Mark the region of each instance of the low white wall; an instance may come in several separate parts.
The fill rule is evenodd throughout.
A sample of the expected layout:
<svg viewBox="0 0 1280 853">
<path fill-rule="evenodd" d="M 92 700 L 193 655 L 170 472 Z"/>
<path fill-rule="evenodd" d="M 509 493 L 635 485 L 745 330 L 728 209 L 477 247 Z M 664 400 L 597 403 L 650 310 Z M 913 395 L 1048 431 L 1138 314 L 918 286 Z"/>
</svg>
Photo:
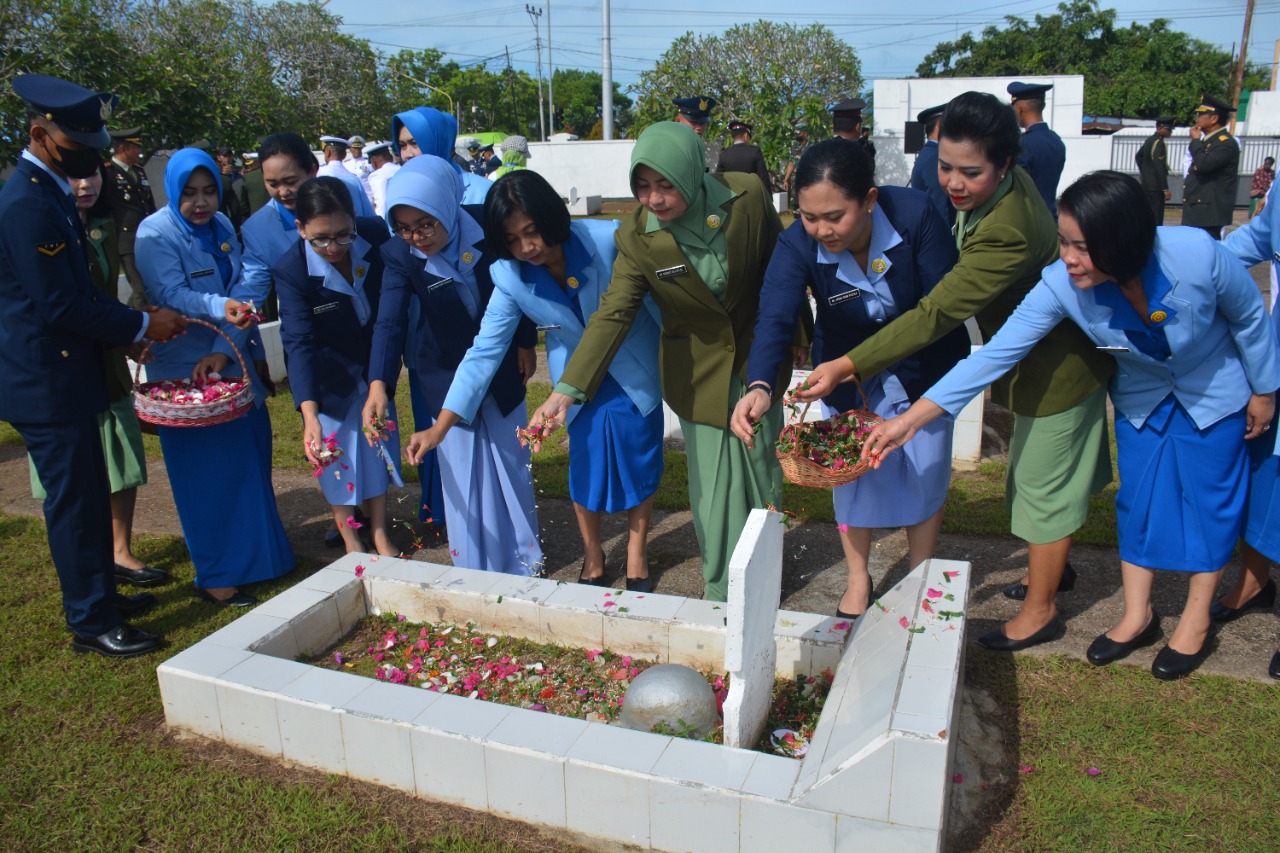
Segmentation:
<svg viewBox="0 0 1280 853">
<path fill-rule="evenodd" d="M 556 143 L 530 143 L 529 168 L 544 176 L 562 196 L 568 198 L 571 188 L 576 187 L 579 196 L 598 195 L 607 198 L 632 198 L 628 175 L 634 139 L 609 141 L 579 141 Z"/>
</svg>

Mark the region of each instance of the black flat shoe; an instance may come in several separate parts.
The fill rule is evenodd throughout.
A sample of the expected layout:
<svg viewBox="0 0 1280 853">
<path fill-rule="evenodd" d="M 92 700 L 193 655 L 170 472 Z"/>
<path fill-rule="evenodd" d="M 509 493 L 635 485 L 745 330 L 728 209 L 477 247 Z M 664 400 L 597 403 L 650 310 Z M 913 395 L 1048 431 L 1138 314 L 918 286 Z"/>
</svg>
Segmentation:
<svg viewBox="0 0 1280 853">
<path fill-rule="evenodd" d="M 1238 608 L 1231 608 L 1221 603 L 1221 599 L 1212 603 L 1210 607 L 1210 616 L 1213 622 L 1223 624 L 1234 621 L 1250 610 L 1271 610 L 1276 602 L 1277 588 L 1276 582 L 1273 578 L 1268 580 L 1267 584 L 1255 595 Z"/>
<path fill-rule="evenodd" d="M 1152 645 L 1162 636 L 1160 615 L 1153 610 L 1151 619 L 1143 630 L 1131 640 L 1126 642 L 1115 641 L 1103 633 L 1096 638 L 1087 650 L 1087 660 L 1098 667 L 1122 659 L 1138 649 Z"/>
<path fill-rule="evenodd" d="M 1004 596 L 1013 600 L 1024 601 L 1026 597 L 1028 587 L 1021 580 L 1004 586 L 1001 591 Z M 1074 587 L 1078 576 L 1076 571 L 1068 561 L 1066 565 L 1058 586 L 1057 592 L 1071 591 Z"/>
<path fill-rule="evenodd" d="M 220 607 L 235 608 L 250 607 L 259 603 L 257 599 L 239 590 L 227 598 L 219 599 L 203 588 L 195 587 L 195 591 L 199 597 L 208 602 Z"/>
<path fill-rule="evenodd" d="M 1211 625 L 1208 633 L 1200 649 L 1194 654 L 1184 654 L 1172 649 L 1167 645 L 1159 651 L 1152 665 L 1152 674 L 1157 678 L 1163 680 L 1173 680 L 1190 674 L 1206 659 L 1215 645 L 1217 633 L 1216 627 Z"/>
<path fill-rule="evenodd" d="M 130 569 L 115 563 L 114 572 L 117 582 L 127 583 L 139 587 L 151 587 L 169 580 L 168 572 L 145 565 L 139 569 Z"/>
<path fill-rule="evenodd" d="M 979 644 L 992 651 L 1011 652 L 1017 651 L 1053 641 L 1059 639 L 1065 631 L 1065 623 L 1056 615 L 1043 628 L 1026 638 L 1019 640 L 1012 640 L 1007 637 L 1001 627 L 982 635 L 978 639 Z"/>
<path fill-rule="evenodd" d="M 109 596 L 109 601 L 122 615 L 129 616 L 139 615 L 149 610 L 158 604 L 158 599 L 151 593 L 145 592 L 133 595 L 115 594 Z"/>
<path fill-rule="evenodd" d="M 585 578 L 580 575 L 577 581 L 579 584 L 598 587 L 606 587 L 610 585 L 605 575 L 603 574 L 592 578 Z"/>
<path fill-rule="evenodd" d="M 326 533 L 323 542 L 325 548 L 337 548 L 343 546 L 343 539 L 339 530 L 335 527 L 331 527 Z"/>
<path fill-rule="evenodd" d="M 842 611 L 838 606 L 835 611 L 835 616 L 838 618 L 848 620 L 855 620 L 865 614 L 853 614 Z"/>
<path fill-rule="evenodd" d="M 641 593 L 648 593 L 654 591 L 653 583 L 651 578 L 647 576 L 643 578 L 626 578 L 626 587 L 627 591 Z"/>
<path fill-rule="evenodd" d="M 110 658 L 126 658 L 146 654 L 162 648 L 164 644 L 161 638 L 123 622 L 116 628 L 96 637 L 73 636 L 72 647 L 76 652 L 83 653 L 93 652 Z"/>
<path fill-rule="evenodd" d="M 1277 651 L 1273 656 L 1270 662 L 1268 673 L 1272 679 L 1280 679 L 1280 651 Z"/>
</svg>

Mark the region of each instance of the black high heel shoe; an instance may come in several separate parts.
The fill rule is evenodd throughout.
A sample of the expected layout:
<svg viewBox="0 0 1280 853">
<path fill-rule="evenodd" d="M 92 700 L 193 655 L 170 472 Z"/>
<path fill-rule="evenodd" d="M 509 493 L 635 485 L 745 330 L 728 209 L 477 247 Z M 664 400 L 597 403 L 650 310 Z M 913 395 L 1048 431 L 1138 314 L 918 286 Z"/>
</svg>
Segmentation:
<svg viewBox="0 0 1280 853">
<path fill-rule="evenodd" d="M 848 620 L 854 620 L 865 614 L 866 610 L 870 609 L 872 594 L 869 592 L 868 597 L 867 605 L 861 613 L 855 614 L 846 612 L 839 608 L 839 603 L 835 611 L 835 616 L 838 618 Z"/>
<path fill-rule="evenodd" d="M 1001 591 L 1004 596 L 1013 600 L 1024 601 L 1026 597 L 1028 586 L 1020 580 L 1004 586 Z M 1058 586 L 1057 592 L 1065 592 L 1070 591 L 1074 588 L 1078 575 L 1069 562 L 1066 565 Z"/>
<path fill-rule="evenodd" d="M 1277 590 L 1277 583 L 1272 577 L 1261 590 L 1238 608 L 1232 608 L 1222 604 L 1221 598 L 1210 605 L 1210 616 L 1212 621 L 1219 624 L 1225 624 L 1236 620 L 1250 610 L 1269 610 L 1273 608 L 1276 600 Z"/>
</svg>

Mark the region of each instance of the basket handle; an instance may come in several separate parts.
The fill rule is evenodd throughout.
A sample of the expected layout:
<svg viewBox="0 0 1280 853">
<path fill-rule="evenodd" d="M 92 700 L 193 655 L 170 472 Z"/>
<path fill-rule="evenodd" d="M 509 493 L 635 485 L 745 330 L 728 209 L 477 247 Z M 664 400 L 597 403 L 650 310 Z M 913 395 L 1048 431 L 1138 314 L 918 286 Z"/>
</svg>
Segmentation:
<svg viewBox="0 0 1280 853">
<path fill-rule="evenodd" d="M 245 382 L 252 381 L 248 370 L 247 365 L 239 349 L 228 335 L 215 325 L 207 321 L 197 318 L 188 318 L 189 322 L 207 327 L 223 337 L 231 347 L 240 365 Z M 140 376 L 146 354 L 155 342 L 149 339 L 139 355 L 133 383 L 135 389 L 140 388 Z"/>
<path fill-rule="evenodd" d="M 856 373 L 850 377 L 863 401 L 863 408 L 870 411 L 869 399 Z M 803 422 L 813 401 L 809 401 L 804 407 L 800 414 L 799 420 Z"/>
</svg>

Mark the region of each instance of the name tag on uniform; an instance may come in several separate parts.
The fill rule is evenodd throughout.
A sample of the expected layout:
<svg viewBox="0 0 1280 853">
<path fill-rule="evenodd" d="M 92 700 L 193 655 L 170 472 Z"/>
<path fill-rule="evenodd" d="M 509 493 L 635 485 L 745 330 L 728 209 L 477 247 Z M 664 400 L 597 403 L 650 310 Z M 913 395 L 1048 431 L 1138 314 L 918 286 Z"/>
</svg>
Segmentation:
<svg viewBox="0 0 1280 853">
<path fill-rule="evenodd" d="M 430 292 L 452 283 L 455 280 L 451 277 L 440 280 L 432 284 L 428 285 L 427 290 Z"/>
<path fill-rule="evenodd" d="M 687 274 L 688 270 L 686 265 L 679 265 L 666 268 L 655 271 L 655 274 L 658 279 L 665 279 L 681 275 Z"/>
<path fill-rule="evenodd" d="M 192 272 L 189 277 L 193 279 L 210 276 L 214 274 L 214 269 L 210 268 L 208 269 L 200 270 Z"/>
<path fill-rule="evenodd" d="M 831 296 L 828 301 L 831 307 L 852 299 L 859 298 L 861 294 L 859 289 L 852 290 Z"/>
<path fill-rule="evenodd" d="M 556 330 L 560 330 L 562 328 L 561 325 L 544 325 L 542 326 L 536 326 L 535 329 L 536 332 L 544 332 Z"/>
<path fill-rule="evenodd" d="M 318 306 L 313 309 L 313 314 L 318 314 L 327 312 L 332 310 L 336 310 L 339 306 L 339 302 L 334 302 L 319 306 Z"/>
</svg>

